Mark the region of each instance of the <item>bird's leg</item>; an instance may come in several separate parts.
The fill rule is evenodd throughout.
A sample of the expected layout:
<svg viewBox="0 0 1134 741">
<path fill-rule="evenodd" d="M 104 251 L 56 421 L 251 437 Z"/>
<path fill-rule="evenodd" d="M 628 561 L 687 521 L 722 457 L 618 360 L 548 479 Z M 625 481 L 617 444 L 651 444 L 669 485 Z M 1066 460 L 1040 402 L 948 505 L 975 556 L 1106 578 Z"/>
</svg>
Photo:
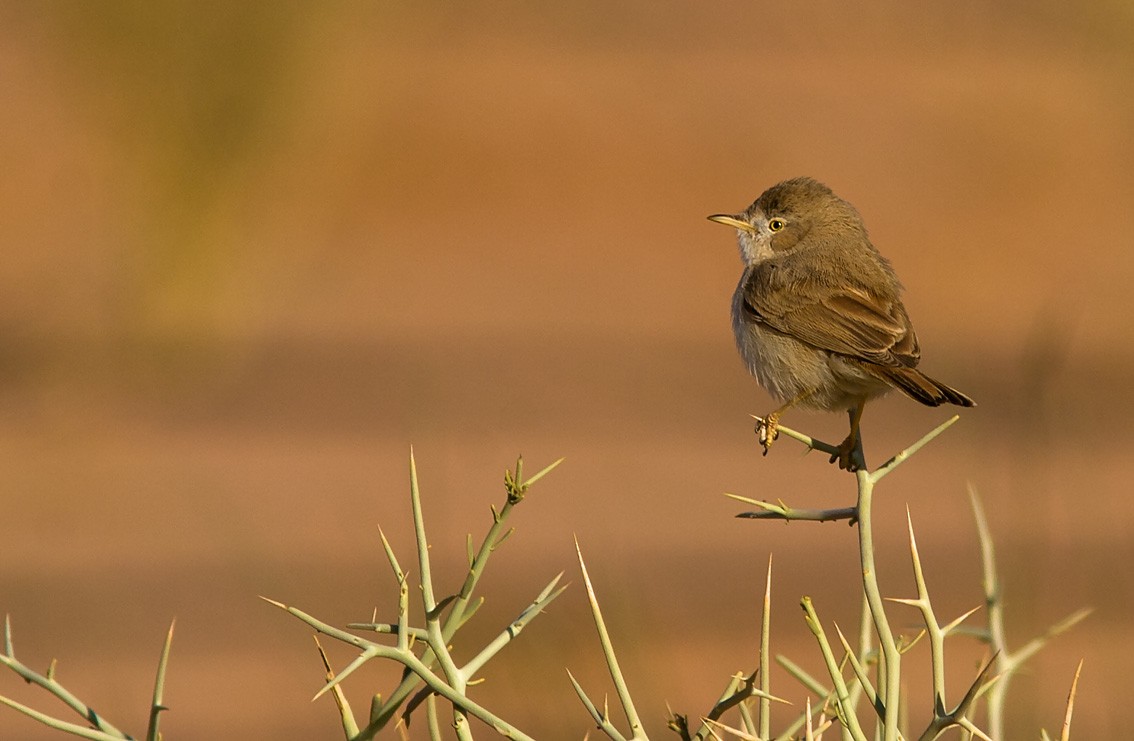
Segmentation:
<svg viewBox="0 0 1134 741">
<path fill-rule="evenodd" d="M 815 393 L 816 389 L 809 389 L 800 393 L 772 412 L 768 414 L 762 419 L 758 419 L 755 431 L 766 456 L 772 444 L 778 436 L 778 424 L 780 416 L 790 408 Z"/>
<path fill-rule="evenodd" d="M 859 428 L 866 401 L 865 397 L 859 401 L 857 405 L 848 410 L 850 421 L 850 431 L 847 437 L 839 445 L 836 453 L 831 455 L 830 462 L 838 462 L 839 468 L 849 471 L 857 471 L 862 457 L 854 455 L 860 444 Z"/>
</svg>

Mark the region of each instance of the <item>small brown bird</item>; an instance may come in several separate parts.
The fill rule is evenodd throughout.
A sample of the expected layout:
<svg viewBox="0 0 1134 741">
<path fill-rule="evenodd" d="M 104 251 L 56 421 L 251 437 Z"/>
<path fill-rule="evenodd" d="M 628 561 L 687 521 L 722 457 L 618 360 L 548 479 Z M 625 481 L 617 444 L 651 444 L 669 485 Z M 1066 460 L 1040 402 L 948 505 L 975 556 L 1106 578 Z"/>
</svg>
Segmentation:
<svg viewBox="0 0 1134 741">
<path fill-rule="evenodd" d="M 767 415 L 760 433 L 765 455 L 775 439 L 780 416 L 793 405 L 826 411 L 849 410 L 851 431 L 830 460 L 851 471 L 857 467 L 851 455 L 857 444 L 861 416 L 866 402 L 895 388 L 929 407 L 948 403 L 970 408 L 976 404 L 969 397 L 915 369 L 921 357 L 918 341 L 900 297 L 901 286 L 890 264 L 872 245 L 857 209 L 817 181 L 805 177 L 785 181 L 766 190 L 744 213 L 711 215 L 708 219 L 737 228 L 740 252 L 745 268 L 733 297 L 732 322 L 738 349 L 750 372 L 782 406 Z"/>
</svg>

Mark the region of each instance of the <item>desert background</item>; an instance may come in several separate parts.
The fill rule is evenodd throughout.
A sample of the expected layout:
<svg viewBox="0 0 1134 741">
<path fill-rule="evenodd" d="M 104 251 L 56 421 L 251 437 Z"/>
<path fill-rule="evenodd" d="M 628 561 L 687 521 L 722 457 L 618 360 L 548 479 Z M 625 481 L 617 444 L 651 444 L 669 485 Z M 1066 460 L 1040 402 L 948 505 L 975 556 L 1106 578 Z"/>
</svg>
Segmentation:
<svg viewBox="0 0 1134 741">
<path fill-rule="evenodd" d="M 1121 1 L 1007 3 L 501 2 L 269 3 L 0 3 L 0 611 L 11 615 L 17 657 L 41 670 L 58 657 L 60 681 L 120 727 L 142 735 L 157 657 L 168 623 L 176 617 L 163 724 L 166 739 L 342 737 L 331 699 L 309 702 L 323 676 L 307 627 L 256 598 L 265 594 L 335 623 L 395 617 L 396 589 L 377 536 L 380 524 L 406 567 L 414 560 L 406 462 L 414 446 L 439 588 L 457 588 L 468 533 L 479 539 L 504 497 L 502 474 L 522 453 L 528 472 L 567 457 L 515 512 L 516 532 L 494 556 L 481 591 L 488 599 L 456 648 L 466 658 L 504 627 L 561 570 L 572 586 L 487 667 L 473 698 L 538 738 L 581 738 L 592 725 L 565 677 L 569 667 L 595 698 L 610 688 L 573 553 L 577 535 L 648 732 L 663 739 L 666 705 L 694 717 L 708 710 L 733 672 L 755 668 L 763 571 L 774 556 L 772 648 L 818 673 L 821 660 L 797 603 L 810 594 L 827 625 L 854 626 L 858 616 L 856 538 L 847 525 L 742 521 L 724 491 L 814 508 L 852 504 L 853 479 L 786 439 L 761 458 L 749 415 L 773 408 L 735 356 L 728 303 L 741 269 L 733 234 L 704 216 L 741 210 L 770 184 L 811 174 L 855 204 L 905 284 L 927 371 L 972 395 L 980 405 L 880 485 L 876 497 L 880 580 L 888 596 L 915 596 L 904 530 L 908 505 L 938 615 L 945 621 L 982 603 L 978 547 L 966 490 L 979 490 L 997 539 L 1011 644 L 1018 647 L 1082 605 L 1096 612 L 1029 662 L 1009 693 L 1011 739 L 1057 730 L 1076 663 L 1085 660 L 1071 737 L 1122 738 L 1134 644 L 1134 501 L 1131 497 L 1134 235 L 1134 7 Z M 868 406 L 864 422 L 867 459 L 876 465 L 954 413 L 893 396 Z M 983 648 L 955 637 L 948 677 L 954 703 L 977 671 Z M 359 714 L 373 690 L 389 692 L 397 670 L 375 664 L 344 685 Z M 784 423 L 836 443 L 846 431 L 843 415 L 792 413 Z M 0 708 L 0 739 L 58 738 L 29 719 Z M 59 704 L 3 671 L 0 693 L 54 712 Z M 798 704 L 776 716 L 781 726 L 807 694 L 777 668 L 772 689 Z M 926 674 L 921 650 L 906 663 L 913 698 Z M 894 622 L 915 628 L 916 612 L 892 605 Z M 324 640 L 338 668 L 353 654 Z"/>
</svg>

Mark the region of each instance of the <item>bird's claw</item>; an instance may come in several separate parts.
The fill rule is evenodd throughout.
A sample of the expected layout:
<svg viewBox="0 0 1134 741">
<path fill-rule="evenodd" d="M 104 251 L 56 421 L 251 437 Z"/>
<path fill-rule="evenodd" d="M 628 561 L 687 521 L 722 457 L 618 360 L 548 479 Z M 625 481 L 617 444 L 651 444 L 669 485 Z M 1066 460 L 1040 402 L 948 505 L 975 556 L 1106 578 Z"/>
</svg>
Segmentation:
<svg viewBox="0 0 1134 741">
<path fill-rule="evenodd" d="M 830 463 L 838 463 L 839 468 L 851 472 L 855 472 L 860 468 L 858 459 L 856 455 L 857 442 L 856 436 L 852 434 L 842 441 L 831 456 L 829 460 Z"/>
<path fill-rule="evenodd" d="M 760 444 L 763 448 L 763 455 L 766 456 L 773 443 L 779 437 L 778 428 L 778 415 L 772 414 L 764 418 L 757 418 L 755 429 Z"/>
</svg>

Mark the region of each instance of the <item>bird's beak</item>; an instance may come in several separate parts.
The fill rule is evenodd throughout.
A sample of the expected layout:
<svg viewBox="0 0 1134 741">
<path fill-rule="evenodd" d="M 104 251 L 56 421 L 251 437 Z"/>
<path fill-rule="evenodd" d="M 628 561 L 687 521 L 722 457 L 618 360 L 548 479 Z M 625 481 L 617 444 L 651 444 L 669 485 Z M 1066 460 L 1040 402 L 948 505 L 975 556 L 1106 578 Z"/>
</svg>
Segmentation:
<svg viewBox="0 0 1134 741">
<path fill-rule="evenodd" d="M 734 227 L 739 230 L 752 234 L 755 234 L 755 228 L 750 224 L 734 215 L 720 214 L 717 214 L 706 217 L 711 221 Z"/>
</svg>

